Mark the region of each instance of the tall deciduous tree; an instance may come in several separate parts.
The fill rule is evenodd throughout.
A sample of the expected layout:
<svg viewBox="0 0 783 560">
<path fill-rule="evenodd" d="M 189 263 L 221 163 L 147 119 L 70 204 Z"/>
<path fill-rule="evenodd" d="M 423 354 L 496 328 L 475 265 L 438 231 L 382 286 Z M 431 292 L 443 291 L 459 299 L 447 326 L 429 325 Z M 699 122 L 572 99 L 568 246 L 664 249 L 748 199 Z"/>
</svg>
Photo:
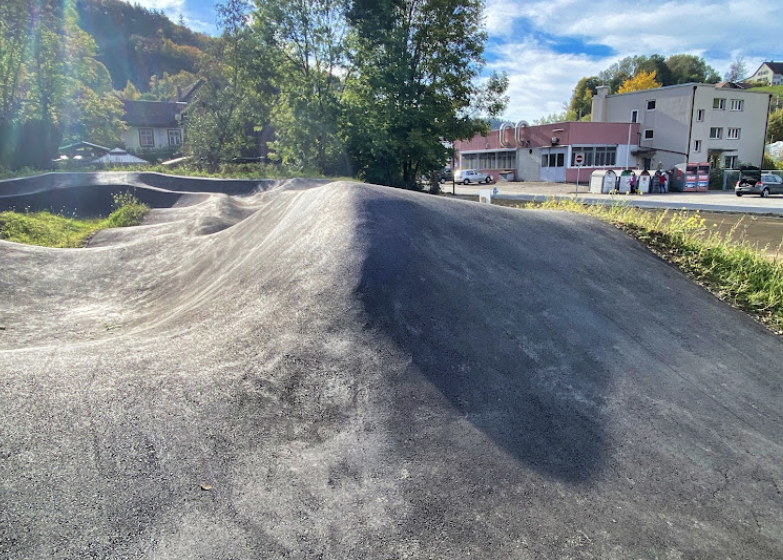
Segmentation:
<svg viewBox="0 0 783 560">
<path fill-rule="evenodd" d="M 746 77 L 748 72 L 744 57 L 737 55 L 731 64 L 729 70 L 724 77 L 724 81 L 733 82 L 739 81 Z"/>
<path fill-rule="evenodd" d="M 356 169 L 365 180 L 383 184 L 414 188 L 419 175 L 439 168 L 446 162 L 449 153 L 445 143 L 455 140 L 469 138 L 487 129 L 487 123 L 480 117 L 499 115 L 507 103 L 503 96 L 508 83 L 505 76 L 493 75 L 483 87 L 477 84 L 484 62 L 483 54 L 486 37 L 482 24 L 482 2 L 478 0 L 354 0 L 348 17 L 359 35 L 357 57 L 359 76 L 348 83 L 347 114 L 343 128 Z"/>
<path fill-rule="evenodd" d="M 618 90 L 618 93 L 624 93 L 651 89 L 660 88 L 661 84 L 656 79 L 655 72 L 646 72 L 642 71 L 625 81 Z"/>
<path fill-rule="evenodd" d="M 777 109 L 770 114 L 769 117 L 767 129 L 767 141 L 770 143 L 783 140 L 783 109 Z"/>
<path fill-rule="evenodd" d="M 680 84 L 693 82 L 696 83 L 716 83 L 720 81 L 720 75 L 700 57 L 694 55 L 682 54 L 677 54 L 669 57 L 666 62 L 673 76 L 675 83 Z"/>
<path fill-rule="evenodd" d="M 339 134 L 342 97 L 344 93 L 344 81 L 352 76 L 353 65 L 348 56 L 351 32 L 346 17 L 347 3 L 343 0 L 256 0 L 255 26 L 258 33 L 268 45 L 274 49 L 280 96 L 272 115 L 276 138 L 274 150 L 284 164 L 299 168 L 313 166 L 322 174 L 348 173 L 347 160 L 343 143 Z"/>
<path fill-rule="evenodd" d="M 245 0 L 228 0 L 223 4 L 218 4 L 217 9 L 222 33 L 213 52 L 206 57 L 202 72 L 205 82 L 187 112 L 186 129 L 186 142 L 188 150 L 200 160 L 204 160 L 211 171 L 216 170 L 221 161 L 225 161 L 241 155 L 255 155 L 259 153 L 258 130 L 268 119 L 269 103 L 267 99 L 273 92 L 268 77 L 266 53 L 248 25 L 249 5 Z"/>
<path fill-rule="evenodd" d="M 582 119 L 591 114 L 592 108 L 592 97 L 597 93 L 597 88 L 601 83 L 600 79 L 596 76 L 586 77 L 580 79 L 575 88 L 568 108 L 568 115 L 575 119 Z"/>
</svg>

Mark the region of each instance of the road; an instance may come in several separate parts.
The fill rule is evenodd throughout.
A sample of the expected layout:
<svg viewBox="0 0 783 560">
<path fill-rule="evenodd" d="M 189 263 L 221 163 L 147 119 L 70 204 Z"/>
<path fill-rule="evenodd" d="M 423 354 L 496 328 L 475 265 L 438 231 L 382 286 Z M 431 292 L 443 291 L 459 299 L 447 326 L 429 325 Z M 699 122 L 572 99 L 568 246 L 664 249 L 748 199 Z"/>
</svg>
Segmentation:
<svg viewBox="0 0 783 560">
<path fill-rule="evenodd" d="M 765 199 L 755 196 L 737 197 L 733 191 L 710 191 L 699 193 L 684 193 L 672 192 L 660 194 L 626 195 L 591 194 L 587 186 L 581 184 L 578 188 L 574 185 L 550 183 L 514 182 L 502 182 L 489 185 L 455 185 L 457 195 L 478 196 L 478 191 L 485 188 L 498 189 L 498 197 L 506 199 L 527 201 L 544 200 L 549 197 L 572 197 L 576 194 L 577 199 L 585 202 L 610 204 L 617 199 L 644 208 L 703 210 L 715 212 L 736 212 L 760 214 L 783 214 L 783 196 L 775 195 Z M 452 185 L 447 183 L 442 187 L 445 193 L 452 193 Z"/>
</svg>

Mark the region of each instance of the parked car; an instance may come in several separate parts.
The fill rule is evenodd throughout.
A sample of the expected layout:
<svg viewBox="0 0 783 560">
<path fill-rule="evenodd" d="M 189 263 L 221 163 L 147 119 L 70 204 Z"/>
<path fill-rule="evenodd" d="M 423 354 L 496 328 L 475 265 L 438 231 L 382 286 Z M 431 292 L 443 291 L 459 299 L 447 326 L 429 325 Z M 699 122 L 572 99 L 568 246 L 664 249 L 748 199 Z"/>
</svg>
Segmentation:
<svg viewBox="0 0 783 560">
<path fill-rule="evenodd" d="M 448 181 L 452 181 L 454 177 L 451 167 L 447 167 L 439 172 L 439 180 L 441 184 L 442 184 Z"/>
<path fill-rule="evenodd" d="M 489 175 L 479 170 L 473 169 L 465 169 L 460 172 L 457 181 L 466 185 L 472 183 L 485 183 L 489 184 L 492 180 Z"/>
<path fill-rule="evenodd" d="M 757 194 L 764 198 L 772 194 L 783 194 L 783 178 L 771 173 L 762 173 L 759 179 L 749 176 L 742 176 L 735 186 L 735 192 L 736 196 L 740 197 L 744 194 Z"/>
</svg>

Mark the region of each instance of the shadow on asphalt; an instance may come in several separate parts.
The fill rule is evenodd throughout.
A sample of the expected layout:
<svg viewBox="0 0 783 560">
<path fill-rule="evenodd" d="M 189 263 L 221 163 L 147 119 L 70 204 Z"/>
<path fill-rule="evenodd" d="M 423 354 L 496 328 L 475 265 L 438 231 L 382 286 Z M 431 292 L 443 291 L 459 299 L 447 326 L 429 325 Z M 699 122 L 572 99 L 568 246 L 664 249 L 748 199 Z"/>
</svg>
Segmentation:
<svg viewBox="0 0 783 560">
<path fill-rule="evenodd" d="M 515 459 L 535 470 L 570 483 L 585 483 L 599 475 L 606 452 L 601 404 L 610 384 L 610 375 L 597 356 L 612 349 L 556 326 L 564 319 L 578 330 L 579 294 L 568 289 L 564 279 L 544 254 L 528 249 L 526 243 L 510 243 L 496 235 L 497 229 L 432 215 L 434 209 L 392 198 L 365 203 L 365 225 L 361 234 L 369 245 L 358 294 L 372 322 L 411 357 L 414 377 L 420 373 L 443 394 L 453 408 Z M 525 222 L 502 212 L 492 215 L 512 229 L 507 234 L 524 235 L 535 218 Z M 405 398 L 395 403 L 401 423 L 415 414 L 415 401 Z M 553 245 L 569 233 L 552 226 Z"/>
</svg>

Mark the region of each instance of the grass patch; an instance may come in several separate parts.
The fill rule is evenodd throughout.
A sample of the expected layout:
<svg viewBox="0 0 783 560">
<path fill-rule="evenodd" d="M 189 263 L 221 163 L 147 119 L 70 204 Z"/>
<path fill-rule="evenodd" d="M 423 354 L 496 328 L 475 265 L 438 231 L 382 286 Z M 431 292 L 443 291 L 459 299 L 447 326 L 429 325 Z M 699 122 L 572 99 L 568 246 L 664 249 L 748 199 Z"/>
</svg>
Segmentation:
<svg viewBox="0 0 783 560">
<path fill-rule="evenodd" d="M 587 205 L 571 200 L 551 199 L 543 203 L 527 206 L 531 208 L 566 211 L 589 215 L 612 224 L 637 238 L 657 254 L 680 269 L 719 298 L 753 315 L 761 322 L 779 335 L 783 334 L 783 262 L 779 259 L 771 260 L 761 250 L 750 246 L 744 241 L 733 238 L 732 233 L 721 235 L 708 226 L 698 213 L 682 211 L 653 213 L 624 204 L 605 205 Z"/>
<path fill-rule="evenodd" d="M 8 211 L 0 213 L 0 239 L 24 244 L 57 248 L 70 248 L 83 247 L 96 232 L 102 229 L 139 225 L 150 208 L 141 203 L 130 193 L 123 193 L 114 196 L 114 211 L 105 219 L 80 219 L 50 213 L 45 211 L 29 213 L 20 213 Z"/>
</svg>

